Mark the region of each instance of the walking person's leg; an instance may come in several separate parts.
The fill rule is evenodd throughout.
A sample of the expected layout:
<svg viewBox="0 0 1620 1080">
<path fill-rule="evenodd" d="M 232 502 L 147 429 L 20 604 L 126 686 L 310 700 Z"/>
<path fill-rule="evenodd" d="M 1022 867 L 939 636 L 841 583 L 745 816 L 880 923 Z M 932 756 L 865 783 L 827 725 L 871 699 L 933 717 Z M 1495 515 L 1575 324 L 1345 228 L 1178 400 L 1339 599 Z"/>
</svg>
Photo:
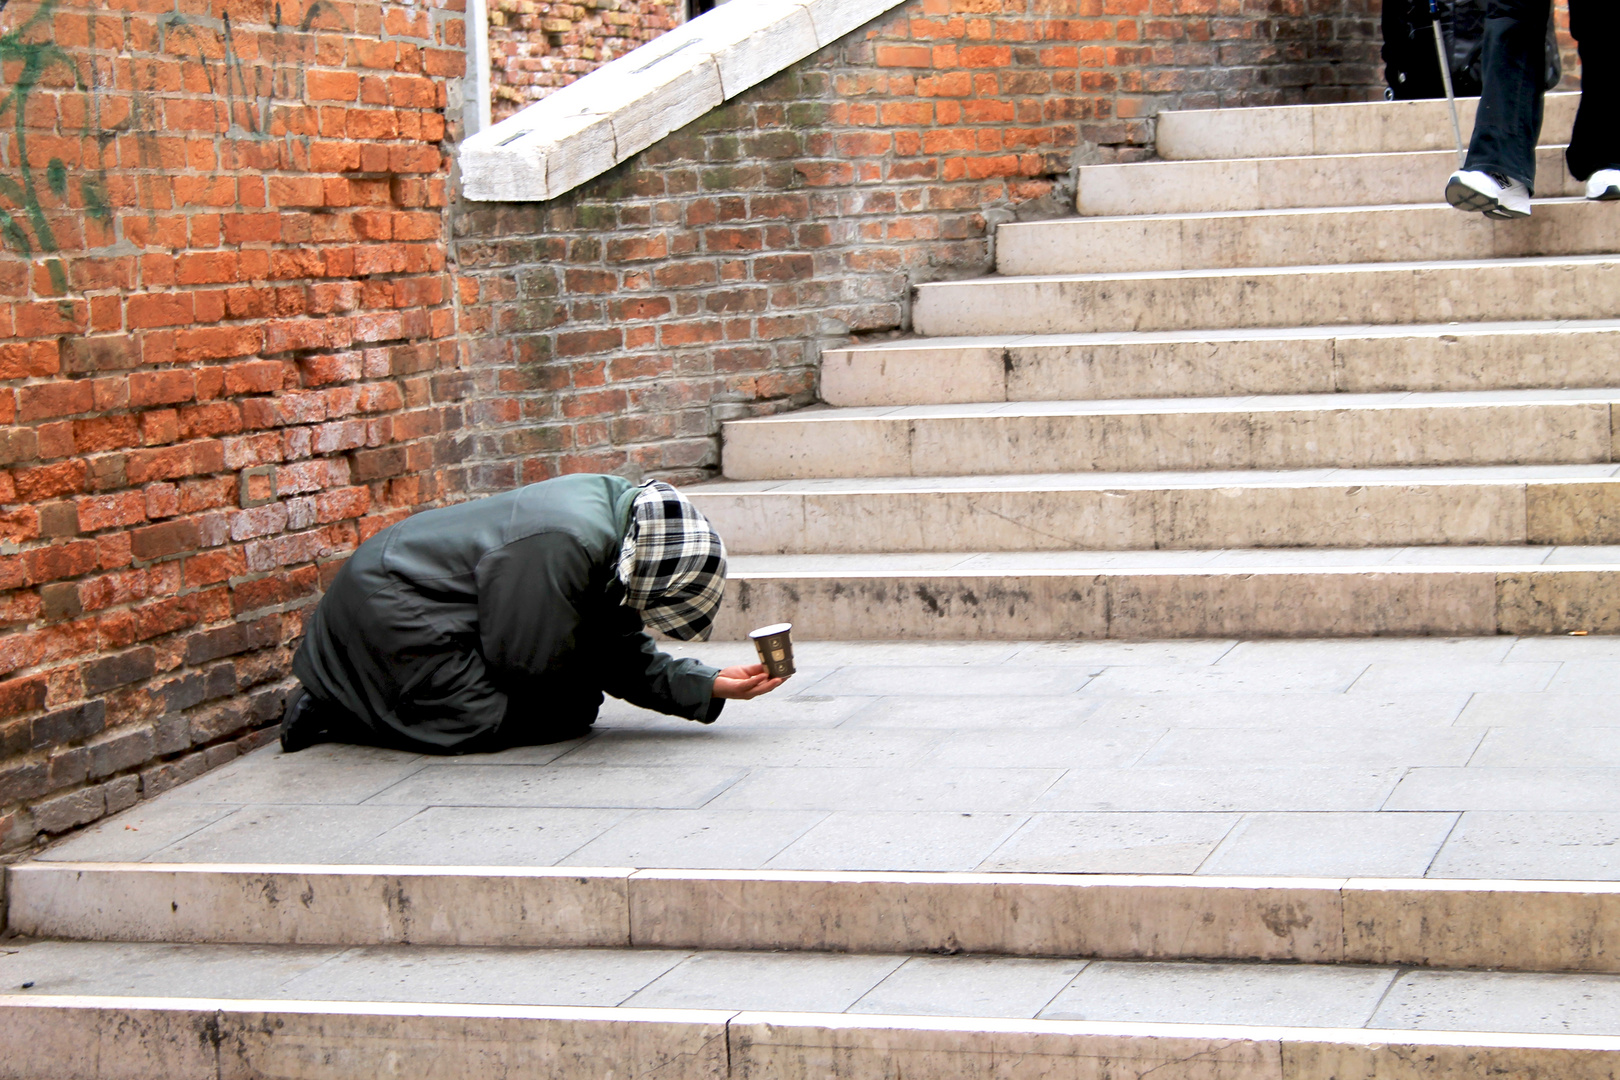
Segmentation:
<svg viewBox="0 0 1620 1080">
<path fill-rule="evenodd" d="M 1616 65 L 1615 49 L 1620 46 L 1620 6 L 1613 0 L 1570 0 L 1570 27 L 1579 47 L 1582 96 L 1566 160 L 1572 176 L 1587 184 L 1586 196 L 1590 199 L 1620 200 L 1620 68 Z"/>
<path fill-rule="evenodd" d="M 1489 0 L 1484 30 L 1481 97 L 1470 147 L 1464 167 L 1452 176 L 1446 188 L 1447 201 L 1459 209 L 1482 212 L 1491 217 L 1528 217 L 1535 178 L 1535 149 L 1542 123 L 1545 68 L 1545 40 L 1551 0 Z"/>
</svg>

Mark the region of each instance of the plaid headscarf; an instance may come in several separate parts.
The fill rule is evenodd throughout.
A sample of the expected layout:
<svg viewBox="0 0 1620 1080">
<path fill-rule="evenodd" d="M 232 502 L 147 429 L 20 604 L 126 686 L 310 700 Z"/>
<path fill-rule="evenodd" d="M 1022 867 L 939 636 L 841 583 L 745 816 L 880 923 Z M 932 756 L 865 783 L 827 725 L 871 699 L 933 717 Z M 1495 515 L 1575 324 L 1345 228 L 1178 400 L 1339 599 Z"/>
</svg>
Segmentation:
<svg viewBox="0 0 1620 1080">
<path fill-rule="evenodd" d="M 618 560 L 617 573 L 626 590 L 625 605 L 637 609 L 651 626 L 679 640 L 707 640 L 714 615 L 723 598 L 726 562 L 724 543 L 707 520 L 683 495 L 666 483 L 651 480 L 635 498 L 629 527 Z"/>
</svg>

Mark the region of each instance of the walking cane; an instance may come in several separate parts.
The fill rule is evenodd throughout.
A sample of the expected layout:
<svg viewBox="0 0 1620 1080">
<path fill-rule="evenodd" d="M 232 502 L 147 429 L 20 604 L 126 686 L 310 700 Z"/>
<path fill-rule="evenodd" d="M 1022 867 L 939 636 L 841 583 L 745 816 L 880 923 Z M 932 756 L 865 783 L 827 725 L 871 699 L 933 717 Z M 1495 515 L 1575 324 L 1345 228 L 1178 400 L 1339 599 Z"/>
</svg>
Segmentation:
<svg viewBox="0 0 1620 1080">
<path fill-rule="evenodd" d="M 1450 116 L 1458 151 L 1458 165 L 1460 169 L 1466 162 L 1467 150 L 1462 138 L 1452 79 L 1442 31 L 1439 20 L 1438 0 L 1429 0 L 1429 8 L 1438 57 L 1444 88 L 1450 111 Z"/>
</svg>

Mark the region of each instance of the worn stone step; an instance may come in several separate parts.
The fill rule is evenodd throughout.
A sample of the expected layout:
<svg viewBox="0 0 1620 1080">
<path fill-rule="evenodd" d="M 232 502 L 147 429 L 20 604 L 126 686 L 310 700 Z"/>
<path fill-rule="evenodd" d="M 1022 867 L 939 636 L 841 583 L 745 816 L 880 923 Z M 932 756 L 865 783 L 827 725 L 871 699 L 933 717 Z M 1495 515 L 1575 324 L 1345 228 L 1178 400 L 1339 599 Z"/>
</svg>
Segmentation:
<svg viewBox="0 0 1620 1080">
<path fill-rule="evenodd" d="M 686 493 L 724 536 L 730 554 L 843 554 L 911 552 L 1395 546 L 1402 545 L 1620 544 L 1620 465 L 1522 466 L 1449 469 L 1331 470 L 1267 472 L 1072 474 L 1025 476 L 777 482 L 719 482 L 686 489 Z"/>
<path fill-rule="evenodd" d="M 832 1016 L 992 1017 L 1025 1020 L 1226 1024 L 1317 1025 L 1397 1031 L 1422 1030 L 1441 1009 L 1453 1030 L 1598 1035 L 1620 1034 L 1620 980 L 1577 973 L 1427 971 L 1387 965 L 1146 961 L 890 953 L 716 951 L 683 949 L 563 949 L 419 946 L 264 946 L 102 942 L 32 941 L 13 943 L 0 958 L 0 1002 L 11 1005 L 75 996 L 234 1000 L 285 1003 L 476 1003 L 495 1006 L 587 1008 L 632 1018 L 647 1009 L 796 1010 Z"/>
<path fill-rule="evenodd" d="M 1457 157 L 1453 151 L 1418 152 L 1154 162 L 1079 167 L 1076 206 L 1082 216 L 1240 211 L 1303 207 L 1371 206 L 1393 204 L 1443 204 L 1446 180 L 1457 168 Z M 1538 147 L 1535 195 L 1545 197 L 1584 195 L 1584 186 L 1568 174 L 1561 147 Z"/>
<path fill-rule="evenodd" d="M 1441 322 L 1528 321 L 1609 318 L 1620 309 L 1620 257 L 1598 255 L 1321 266 L 980 278 L 920 285 L 916 290 L 912 321 L 917 332 L 925 337 L 1353 325 L 1409 325 Z"/>
<path fill-rule="evenodd" d="M 1479 259 L 1620 252 L 1620 213 L 1612 206 L 1582 198 L 1538 200 L 1531 218 L 1497 221 L 1478 214 L 1462 214 L 1447 205 L 1339 207 L 1159 215 L 1086 217 L 1000 225 L 995 236 L 997 272 L 1009 275 L 1118 272 L 1388 262 L 1433 259 Z"/>
<path fill-rule="evenodd" d="M 1618 460 L 1612 413 L 1620 389 L 1591 389 L 1048 402 L 1024 402 L 838 409 L 821 408 L 727 423 L 724 428 L 724 475 L 732 480 L 981 475 L 1072 472 L 1139 472 L 1163 470 L 1352 468 L 1419 465 L 1594 464 Z"/>
<path fill-rule="evenodd" d="M 1165 160 L 1187 160 L 1426 151 L 1451 151 L 1455 155 L 1455 139 L 1446 102 L 1442 100 L 1402 101 L 1159 112 L 1156 121 L 1156 151 Z M 1564 145 L 1570 139 L 1579 93 L 1552 93 L 1545 96 L 1545 116 L 1540 140 L 1543 145 Z M 1458 99 L 1459 118 L 1465 140 L 1471 134 L 1478 98 Z"/>
<path fill-rule="evenodd" d="M 332 950 L 376 947 L 749 950 L 856 954 L 955 953 L 1032 957 L 1379 964 L 1461 969 L 1620 972 L 1620 886 L 1610 882 L 1486 881 L 1386 878 L 1229 877 L 1158 874 L 1045 874 L 548 868 L 311 866 L 37 862 L 12 867 L 13 930 L 27 936 L 77 941 L 299 947 Z M 74 983 L 31 978 L 20 960 L 0 954 L 0 980 L 35 981 L 45 993 L 173 993 L 170 986 L 129 982 L 131 970 L 82 970 Z M 210 992 L 262 997 L 268 987 L 237 982 L 224 970 Z M 531 1004 L 601 1004 L 600 999 L 577 998 Z"/>
<path fill-rule="evenodd" d="M 1620 319 L 1563 322 L 1444 324 L 1386 327 L 1316 327 L 1211 331 L 1126 332 L 900 340 L 824 352 L 820 391 L 827 404 L 849 407 L 982 402 L 1294 394 L 1596 387 L 1615 381 L 1615 357 L 1620 347 Z"/>
<path fill-rule="evenodd" d="M 270 1075 L 288 1080 L 335 1080 L 403 1074 L 430 1080 L 488 1076 L 657 1076 L 666 1080 L 869 1080 L 903 1076 L 921 1080 L 987 1075 L 1013 1080 L 1092 1080 L 1340 1080 L 1349 1075 L 1406 1080 L 1513 1076 L 1531 1080 L 1596 1080 L 1614 1075 L 1620 1040 L 1610 1035 L 1522 1034 L 1345 1027 L 1076 1021 L 718 1010 L 243 1000 L 238 999 L 66 997 L 0 998 L 0 1079 L 39 1080 L 67 1075 L 95 1080 L 242 1080 Z M 1305 974 L 1283 977 L 1317 990 Z M 1290 1012 L 1310 1011 L 1294 999 Z"/>
<path fill-rule="evenodd" d="M 1620 551 L 1612 547 L 1425 547 L 1235 551 L 1173 551 L 737 556 L 714 636 L 734 641 L 762 623 L 788 621 L 807 637 L 834 640 L 1002 640 L 1241 636 L 1278 637 L 1535 634 L 1620 631 Z"/>
</svg>

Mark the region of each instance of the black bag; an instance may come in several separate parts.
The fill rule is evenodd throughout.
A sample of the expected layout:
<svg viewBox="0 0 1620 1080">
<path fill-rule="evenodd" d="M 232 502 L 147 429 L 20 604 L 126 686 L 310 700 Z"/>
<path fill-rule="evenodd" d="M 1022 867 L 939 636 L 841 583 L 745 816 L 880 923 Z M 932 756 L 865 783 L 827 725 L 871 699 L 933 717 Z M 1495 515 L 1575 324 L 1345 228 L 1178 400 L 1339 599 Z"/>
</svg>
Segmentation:
<svg viewBox="0 0 1620 1080">
<path fill-rule="evenodd" d="M 1383 39 L 1382 56 L 1385 61 L 1388 99 L 1403 100 L 1443 97 L 1445 93 L 1438 62 L 1428 0 L 1384 0 L 1382 16 Z M 1439 18 L 1450 64 L 1454 90 L 1458 97 L 1477 96 L 1481 90 L 1482 49 L 1487 0 L 1439 0 Z M 1549 90 L 1557 86 L 1562 76 L 1560 54 L 1550 11 L 1546 43 L 1546 71 L 1544 88 Z"/>
</svg>

